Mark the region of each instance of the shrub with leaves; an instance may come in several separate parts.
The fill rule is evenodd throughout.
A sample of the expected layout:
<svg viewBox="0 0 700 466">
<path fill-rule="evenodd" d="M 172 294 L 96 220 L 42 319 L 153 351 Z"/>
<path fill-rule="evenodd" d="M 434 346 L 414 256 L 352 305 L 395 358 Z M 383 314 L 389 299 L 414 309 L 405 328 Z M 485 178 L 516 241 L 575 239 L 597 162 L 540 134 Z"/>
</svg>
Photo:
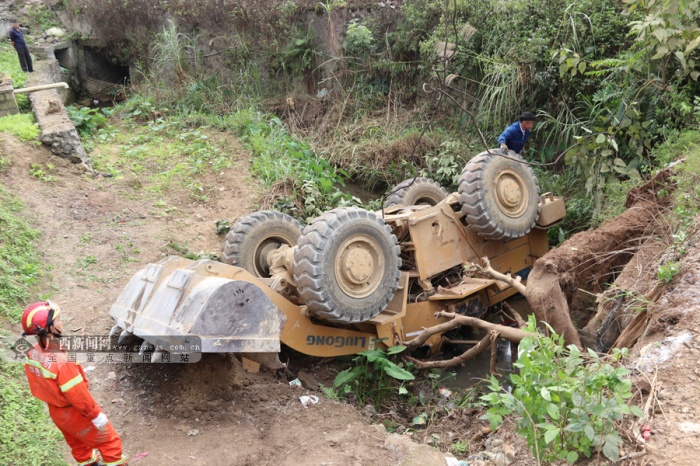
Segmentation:
<svg viewBox="0 0 700 466">
<path fill-rule="evenodd" d="M 66 109 L 69 117 L 73 122 L 81 137 L 85 137 L 91 135 L 96 130 L 104 126 L 107 122 L 106 117 L 102 114 L 98 108 L 91 109 L 86 107 L 80 107 L 68 106 Z"/>
<path fill-rule="evenodd" d="M 553 334 L 549 337 L 540 335 L 524 339 L 519 346 L 519 357 L 515 365 L 520 373 L 511 375 L 512 393 L 504 389 L 496 378 L 492 377 L 488 393 L 480 398 L 488 408 L 483 418 L 489 421 L 494 428 L 502 423 L 505 416 L 513 415 L 520 434 L 525 437 L 538 461 L 565 460 L 570 463 L 576 462 L 581 455 L 588 457 L 599 451 L 613 462 L 619 458 L 619 446 L 623 442 L 617 431 L 617 424 L 627 415 L 644 416 L 640 407 L 626 404 L 632 396 L 631 382 L 627 377 L 629 370 L 616 364 L 627 353 L 617 350 L 609 357 L 599 357 L 593 350 L 583 353 L 573 345 L 565 347 L 563 337 Z M 536 333 L 536 323 L 531 316 L 528 330 Z"/>
<path fill-rule="evenodd" d="M 358 353 L 357 357 L 353 359 L 355 366 L 338 373 L 333 383 L 333 388 L 341 390 L 345 393 L 353 393 L 360 404 L 370 401 L 378 407 L 387 394 L 395 391 L 399 394 L 407 394 L 407 390 L 402 386 L 396 386 L 395 381 L 409 381 L 415 378 L 413 374 L 390 360 L 388 356 L 397 354 L 405 350 L 406 346 L 392 346 L 385 351 L 379 350 L 368 350 Z"/>
</svg>

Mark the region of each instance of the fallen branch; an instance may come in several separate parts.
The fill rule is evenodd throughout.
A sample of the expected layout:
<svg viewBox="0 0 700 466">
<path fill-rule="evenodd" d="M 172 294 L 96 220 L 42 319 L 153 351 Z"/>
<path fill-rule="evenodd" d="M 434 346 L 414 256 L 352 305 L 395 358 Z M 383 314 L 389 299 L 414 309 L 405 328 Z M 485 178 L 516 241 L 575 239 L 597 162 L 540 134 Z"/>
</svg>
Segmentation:
<svg viewBox="0 0 700 466">
<path fill-rule="evenodd" d="M 509 304 L 505 301 L 502 302 L 503 308 L 504 308 L 511 314 L 513 318 L 517 323 L 519 328 L 524 328 L 527 324 L 520 314 Z"/>
<path fill-rule="evenodd" d="M 475 328 L 479 328 L 488 331 L 495 331 L 499 333 L 501 338 L 514 342 L 519 342 L 524 338 L 530 336 L 535 336 L 534 334 L 518 329 L 488 322 L 474 317 L 461 315 L 451 312 L 440 311 L 435 314 L 435 317 L 451 319 L 447 322 L 424 329 L 418 336 L 413 339 L 402 343 L 411 349 L 422 345 L 432 336 L 436 334 L 442 334 L 457 327 L 464 326 L 469 326 Z"/>
<path fill-rule="evenodd" d="M 505 283 L 511 286 L 524 295 L 526 295 L 526 287 L 521 281 L 521 277 L 517 276 L 513 277 L 512 275 L 499 272 L 492 268 L 489 260 L 486 256 L 481 258 L 483 266 L 471 262 L 471 267 L 475 269 L 478 272 L 488 276 L 494 279 Z"/>
<path fill-rule="evenodd" d="M 491 342 L 490 368 L 490 373 L 493 375 L 498 375 L 498 372 L 496 368 L 497 358 L 497 346 L 499 333 L 493 330 L 490 332 Z"/>
<path fill-rule="evenodd" d="M 416 369 L 422 370 L 423 369 L 440 368 L 453 367 L 451 366 L 461 365 L 479 354 L 489 347 L 493 335 L 489 333 L 473 347 L 468 350 L 461 355 L 448 360 L 434 361 L 422 361 L 408 356 L 407 359 L 415 364 Z"/>
</svg>

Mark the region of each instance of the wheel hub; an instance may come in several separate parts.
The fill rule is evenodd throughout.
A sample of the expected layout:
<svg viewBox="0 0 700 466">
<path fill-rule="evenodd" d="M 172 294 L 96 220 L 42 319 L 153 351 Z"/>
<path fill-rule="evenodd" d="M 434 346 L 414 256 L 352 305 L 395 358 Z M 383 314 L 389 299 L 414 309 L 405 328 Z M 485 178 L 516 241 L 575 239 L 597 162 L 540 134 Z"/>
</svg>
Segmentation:
<svg viewBox="0 0 700 466">
<path fill-rule="evenodd" d="M 501 212 L 510 217 L 515 218 L 521 216 L 526 209 L 529 201 L 529 196 L 523 179 L 519 174 L 512 170 L 506 169 L 497 174 L 494 180 L 494 186 L 496 202 Z"/>
<path fill-rule="evenodd" d="M 342 243 L 336 256 L 335 269 L 336 281 L 345 294 L 354 298 L 364 298 L 376 290 L 381 282 L 383 271 L 383 261 L 381 257 L 379 244 L 371 237 L 362 235 L 350 238 Z"/>
</svg>

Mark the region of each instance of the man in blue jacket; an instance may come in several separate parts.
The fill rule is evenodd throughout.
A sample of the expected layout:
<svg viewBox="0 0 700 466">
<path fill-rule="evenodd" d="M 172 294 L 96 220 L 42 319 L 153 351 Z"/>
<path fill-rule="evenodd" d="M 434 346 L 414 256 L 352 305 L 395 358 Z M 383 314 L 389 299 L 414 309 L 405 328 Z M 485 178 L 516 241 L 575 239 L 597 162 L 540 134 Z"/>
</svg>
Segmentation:
<svg viewBox="0 0 700 466">
<path fill-rule="evenodd" d="M 536 118 L 534 114 L 530 112 L 525 112 L 520 116 L 518 121 L 507 127 L 499 137 L 498 142 L 500 149 L 506 152 L 509 150 L 517 153 L 521 153 L 524 145 L 530 135 L 531 130 L 534 128 Z"/>
<path fill-rule="evenodd" d="M 25 41 L 24 37 L 17 20 L 14 20 L 10 32 L 10 39 L 12 44 L 16 50 L 18 55 L 21 67 L 24 72 L 33 72 L 33 66 L 30 54 Z"/>
</svg>

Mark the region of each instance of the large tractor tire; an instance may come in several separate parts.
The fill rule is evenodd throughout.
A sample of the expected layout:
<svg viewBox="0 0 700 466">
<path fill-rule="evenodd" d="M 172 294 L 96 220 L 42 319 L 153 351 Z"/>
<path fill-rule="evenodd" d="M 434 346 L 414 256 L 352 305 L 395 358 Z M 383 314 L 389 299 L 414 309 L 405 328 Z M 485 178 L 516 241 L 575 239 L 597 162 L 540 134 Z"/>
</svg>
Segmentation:
<svg viewBox="0 0 700 466">
<path fill-rule="evenodd" d="M 240 267 L 261 278 L 266 278 L 270 276 L 269 269 L 266 259 L 269 252 L 276 249 L 282 245 L 295 246 L 301 234 L 302 225 L 295 219 L 285 214 L 274 211 L 260 211 L 241 218 L 226 236 L 222 257 L 222 262 Z"/>
<path fill-rule="evenodd" d="M 388 196 L 384 203 L 384 208 L 400 204 L 405 206 L 416 205 L 428 205 L 433 206 L 437 204 L 450 194 L 437 182 L 428 178 L 420 177 L 418 178 L 412 178 L 404 181 L 395 186 L 391 191 L 392 195 Z"/>
<path fill-rule="evenodd" d="M 461 174 L 459 186 L 461 209 L 465 216 L 466 221 L 483 239 L 504 241 L 524 236 L 533 228 L 539 215 L 539 188 L 533 171 L 520 155 L 511 152 L 508 158 L 483 152 L 470 160 Z"/>
<path fill-rule="evenodd" d="M 398 241 L 387 224 L 376 214 L 357 208 L 340 208 L 328 212 L 312 221 L 303 231 L 294 254 L 294 277 L 299 295 L 312 313 L 329 321 L 340 323 L 353 323 L 366 321 L 376 316 L 385 309 L 397 289 L 401 263 Z"/>
</svg>

